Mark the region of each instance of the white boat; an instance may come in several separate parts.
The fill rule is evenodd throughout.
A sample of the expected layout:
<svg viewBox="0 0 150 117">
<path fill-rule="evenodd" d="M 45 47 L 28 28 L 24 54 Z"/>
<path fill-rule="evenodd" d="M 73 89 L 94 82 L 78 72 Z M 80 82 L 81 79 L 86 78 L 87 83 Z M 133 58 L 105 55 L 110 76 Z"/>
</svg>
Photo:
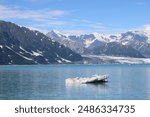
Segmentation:
<svg viewBox="0 0 150 117">
<path fill-rule="evenodd" d="M 79 78 L 80 77 L 73 78 L 69 78 L 65 80 L 66 84 L 80 83 L 81 84 L 94 83 L 103 83 L 109 81 L 107 80 L 108 76 L 109 75 L 96 75 L 98 74 L 94 75 L 91 77 L 85 77 L 81 78 L 83 77 Z"/>
</svg>

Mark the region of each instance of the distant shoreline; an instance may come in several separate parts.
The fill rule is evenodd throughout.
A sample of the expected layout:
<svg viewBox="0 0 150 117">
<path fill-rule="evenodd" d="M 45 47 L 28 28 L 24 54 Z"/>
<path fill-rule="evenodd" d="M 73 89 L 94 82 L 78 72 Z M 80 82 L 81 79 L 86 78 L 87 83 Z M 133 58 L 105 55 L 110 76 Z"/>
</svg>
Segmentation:
<svg viewBox="0 0 150 117">
<path fill-rule="evenodd" d="M 36 65 L 34 66 L 39 65 L 64 65 L 73 64 L 75 65 L 80 64 L 78 65 L 82 64 L 86 64 L 88 65 L 92 64 L 94 65 L 103 64 L 132 64 L 130 65 L 138 64 L 142 65 L 143 64 L 150 64 L 150 58 L 141 58 L 125 57 L 120 57 L 122 56 L 118 57 L 114 56 L 96 55 L 82 55 L 83 59 L 84 60 L 68 63 L 60 63 L 44 64 L 1 64 L 0 66 L 11 65 L 11 66 L 20 65 L 26 66 L 31 65 Z"/>
</svg>

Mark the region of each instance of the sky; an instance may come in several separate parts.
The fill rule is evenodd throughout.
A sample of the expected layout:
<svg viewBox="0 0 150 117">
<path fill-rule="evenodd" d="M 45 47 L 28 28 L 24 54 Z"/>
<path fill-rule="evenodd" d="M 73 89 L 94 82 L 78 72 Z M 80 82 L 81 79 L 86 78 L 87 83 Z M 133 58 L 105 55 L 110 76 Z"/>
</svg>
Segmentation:
<svg viewBox="0 0 150 117">
<path fill-rule="evenodd" d="M 31 29 L 38 30 L 44 33 L 46 33 L 53 29 L 69 34 L 78 34 L 91 33 L 96 32 L 106 34 L 114 34 L 124 32 L 130 30 L 136 30 L 141 29 L 145 27 L 150 27 L 150 0 L 0 0 L 0 20 L 10 21 L 22 26 L 25 26 Z"/>
</svg>

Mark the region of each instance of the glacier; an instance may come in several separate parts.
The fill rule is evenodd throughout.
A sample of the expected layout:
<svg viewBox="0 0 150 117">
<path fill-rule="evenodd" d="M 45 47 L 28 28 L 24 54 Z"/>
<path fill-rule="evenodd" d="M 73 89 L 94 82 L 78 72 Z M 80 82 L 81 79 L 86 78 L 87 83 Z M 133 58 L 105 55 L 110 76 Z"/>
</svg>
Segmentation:
<svg viewBox="0 0 150 117">
<path fill-rule="evenodd" d="M 119 57 L 114 56 L 110 56 L 102 55 L 98 56 L 100 55 L 82 55 L 83 59 L 84 57 L 83 61 L 80 61 L 81 63 L 86 64 L 150 64 L 150 58 L 140 58 L 126 57 L 121 57 L 117 56 Z"/>
</svg>

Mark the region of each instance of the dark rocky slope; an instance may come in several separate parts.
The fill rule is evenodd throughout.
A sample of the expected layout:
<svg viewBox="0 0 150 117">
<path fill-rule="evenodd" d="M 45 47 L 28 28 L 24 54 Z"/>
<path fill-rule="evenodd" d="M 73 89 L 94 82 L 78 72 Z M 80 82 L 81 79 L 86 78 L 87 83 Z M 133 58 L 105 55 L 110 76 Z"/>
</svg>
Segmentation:
<svg viewBox="0 0 150 117">
<path fill-rule="evenodd" d="M 25 27 L 21 27 L 15 24 L 10 22 L 0 21 L 0 64 L 43 64 L 62 63 L 68 63 L 77 61 L 82 60 L 82 57 L 78 54 L 74 52 L 68 48 L 64 46 L 59 44 L 59 43 L 52 40 L 46 36 L 44 34 L 37 31 L 33 31 Z"/>
</svg>

